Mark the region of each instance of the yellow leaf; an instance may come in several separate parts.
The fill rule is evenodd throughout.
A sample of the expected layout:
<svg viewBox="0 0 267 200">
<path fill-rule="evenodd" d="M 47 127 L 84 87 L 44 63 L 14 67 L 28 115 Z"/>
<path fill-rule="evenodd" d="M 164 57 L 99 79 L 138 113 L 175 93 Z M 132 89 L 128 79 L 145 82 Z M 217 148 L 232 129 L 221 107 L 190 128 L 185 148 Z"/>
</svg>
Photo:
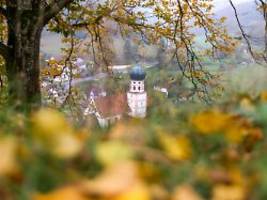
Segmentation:
<svg viewBox="0 0 267 200">
<path fill-rule="evenodd" d="M 192 117 L 192 123 L 201 133 L 206 134 L 210 134 L 215 133 L 221 131 L 226 127 L 229 122 L 230 118 L 230 116 L 224 113 L 217 111 L 211 111 L 207 112 L 203 112 L 196 115 Z"/>
<path fill-rule="evenodd" d="M 151 199 L 150 196 L 147 186 L 140 182 L 137 183 L 131 187 L 126 191 L 120 194 L 113 198 L 111 199 L 114 200 L 149 200 Z"/>
<path fill-rule="evenodd" d="M 14 173 L 16 173 L 18 164 L 16 160 L 16 156 L 17 144 L 15 138 L 11 137 L 8 137 L 4 138 L 0 138 L 0 150 L 1 154 L 0 165 L 0 176 L 3 175 L 10 175 Z"/>
<path fill-rule="evenodd" d="M 159 179 L 160 174 L 157 168 L 153 163 L 147 162 L 139 162 L 138 167 L 140 176 L 144 179 L 148 180 L 152 180 L 154 181 Z"/>
<path fill-rule="evenodd" d="M 61 134 L 64 134 L 71 131 L 71 129 L 69 125 L 66 121 L 63 115 L 59 112 L 55 110 L 47 108 L 44 108 L 35 113 L 32 117 L 33 127 L 34 134 L 41 136 L 46 136 L 44 137 L 50 136 L 48 137 L 53 136 Z"/>
<path fill-rule="evenodd" d="M 51 67 L 49 70 L 49 74 L 52 76 L 60 76 L 62 73 L 63 72 L 61 68 L 57 66 L 53 66 L 55 67 Z"/>
<path fill-rule="evenodd" d="M 111 139 L 119 139 L 123 141 L 125 141 L 130 144 L 137 145 L 142 145 L 144 142 L 144 135 L 145 131 L 142 123 L 139 123 L 141 122 L 137 120 L 133 120 L 131 121 L 126 123 L 126 122 L 116 124 L 116 126 L 114 126 L 110 132 L 110 135 L 109 135 Z"/>
<path fill-rule="evenodd" d="M 134 155 L 134 151 L 130 148 L 130 146 L 124 143 L 119 141 L 113 140 L 114 141 L 109 141 L 103 142 L 97 145 L 96 150 L 96 156 L 99 161 L 103 164 L 106 165 L 110 165 L 114 163 L 114 162 L 118 162 L 127 160 L 131 159 Z"/>
<path fill-rule="evenodd" d="M 106 197 L 108 197 L 115 196 L 127 191 L 136 184 L 139 180 L 139 178 L 137 172 L 137 168 L 135 164 L 130 162 L 123 162 L 125 163 L 120 163 L 110 166 L 103 172 L 93 180 L 86 181 L 82 184 L 83 186 L 83 190 L 84 190 L 90 194 Z"/>
<path fill-rule="evenodd" d="M 66 187 L 50 192 L 52 193 L 44 194 L 38 194 L 33 196 L 32 199 L 33 200 L 89 200 L 89 199 L 83 196 L 81 191 L 79 191 L 77 187 Z"/>
<path fill-rule="evenodd" d="M 159 134 L 159 139 L 161 144 L 167 155 L 170 159 L 177 160 L 186 160 L 190 158 L 192 154 L 191 144 L 188 138 L 184 136 L 173 136 L 166 134 Z"/>
<path fill-rule="evenodd" d="M 220 185 L 216 185 L 213 190 L 212 200 L 245 200 L 246 194 L 245 188 L 241 186 L 237 185 L 226 185 L 218 184 Z"/>
<path fill-rule="evenodd" d="M 57 60 L 55 58 L 51 58 L 48 62 L 49 65 L 53 65 L 57 64 Z"/>
<path fill-rule="evenodd" d="M 33 127 L 33 131 L 35 138 L 35 142 L 43 148 L 47 150 L 47 145 L 50 145 L 48 150 L 53 154 L 58 157 L 66 159 L 75 157 L 83 148 L 83 143 L 78 134 L 75 134 L 71 126 L 67 122 L 64 117 L 60 112 L 48 108 L 44 108 L 34 114 L 32 118 Z"/>
<path fill-rule="evenodd" d="M 52 151 L 54 154 L 55 155 L 61 158 L 65 158 L 65 159 L 74 157 L 81 151 L 83 147 L 83 144 L 75 135 L 67 134 L 66 135 L 58 137 L 55 138 L 55 140 L 54 147 L 52 147 Z"/>
<path fill-rule="evenodd" d="M 227 17 L 221 17 L 220 20 L 221 23 L 224 23 L 227 19 Z"/>
<path fill-rule="evenodd" d="M 244 137 L 248 132 L 245 127 L 240 126 L 236 125 L 232 125 L 234 126 L 228 128 L 225 132 L 225 136 L 227 140 L 234 143 L 238 143 L 241 142 Z"/>
<path fill-rule="evenodd" d="M 187 185 L 181 185 L 183 186 L 178 186 L 175 190 L 175 191 L 172 197 L 172 200 L 202 200 L 202 199 L 199 195 L 191 186 Z"/>
<path fill-rule="evenodd" d="M 168 189 L 163 187 L 163 186 L 155 184 L 151 184 L 153 185 L 150 185 L 149 190 L 150 188 L 150 194 L 153 200 L 155 199 L 156 200 L 163 200 L 170 199 L 170 196 L 168 191 L 166 190 Z"/>
<path fill-rule="evenodd" d="M 234 167 L 229 168 L 227 171 L 231 180 L 232 183 L 241 187 L 241 186 L 245 186 L 247 182 L 248 178 L 247 180 L 247 177 L 244 176 L 241 171 L 240 168 L 236 167 L 232 166 Z"/>
<path fill-rule="evenodd" d="M 248 98 L 243 98 L 240 102 L 240 107 L 244 110 L 250 112 L 255 110 L 255 108 L 250 99 Z"/>
<path fill-rule="evenodd" d="M 262 102 L 267 102 L 267 91 L 262 91 L 260 95 L 260 98 Z"/>
</svg>

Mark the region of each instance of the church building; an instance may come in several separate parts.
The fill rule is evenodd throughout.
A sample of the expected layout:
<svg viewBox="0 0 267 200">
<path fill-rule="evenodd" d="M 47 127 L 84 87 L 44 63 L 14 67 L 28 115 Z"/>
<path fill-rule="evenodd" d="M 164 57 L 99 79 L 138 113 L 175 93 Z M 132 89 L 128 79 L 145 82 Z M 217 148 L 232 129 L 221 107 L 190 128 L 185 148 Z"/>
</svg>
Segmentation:
<svg viewBox="0 0 267 200">
<path fill-rule="evenodd" d="M 126 94 L 125 93 L 121 93 L 110 96 L 98 96 L 90 95 L 89 105 L 93 108 L 93 112 L 100 126 L 104 128 L 115 122 L 119 120 L 124 116 L 127 115 L 134 118 L 145 118 L 147 111 L 147 93 L 145 89 L 145 80 L 146 74 L 144 70 L 140 65 L 136 65 L 131 69 L 130 74 L 130 79 L 129 88 Z"/>
</svg>

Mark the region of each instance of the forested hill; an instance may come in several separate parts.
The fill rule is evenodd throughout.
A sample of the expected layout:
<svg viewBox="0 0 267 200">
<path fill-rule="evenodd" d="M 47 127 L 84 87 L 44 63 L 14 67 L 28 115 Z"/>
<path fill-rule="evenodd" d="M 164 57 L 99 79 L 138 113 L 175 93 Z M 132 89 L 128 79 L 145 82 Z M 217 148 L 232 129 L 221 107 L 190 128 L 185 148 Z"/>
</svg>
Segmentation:
<svg viewBox="0 0 267 200">
<path fill-rule="evenodd" d="M 246 2 L 240 3 L 236 3 L 236 6 L 239 17 L 244 29 L 248 32 L 249 35 L 255 39 L 259 39 L 263 37 L 264 29 L 264 23 L 262 15 L 258 12 L 257 13 L 256 8 L 255 1 L 251 0 Z M 226 16 L 227 18 L 226 24 L 228 29 L 231 33 L 235 34 L 239 33 L 239 30 L 236 21 L 234 11 L 228 2 L 229 1 L 225 1 L 223 7 L 217 9 L 216 14 L 219 17 Z"/>
</svg>

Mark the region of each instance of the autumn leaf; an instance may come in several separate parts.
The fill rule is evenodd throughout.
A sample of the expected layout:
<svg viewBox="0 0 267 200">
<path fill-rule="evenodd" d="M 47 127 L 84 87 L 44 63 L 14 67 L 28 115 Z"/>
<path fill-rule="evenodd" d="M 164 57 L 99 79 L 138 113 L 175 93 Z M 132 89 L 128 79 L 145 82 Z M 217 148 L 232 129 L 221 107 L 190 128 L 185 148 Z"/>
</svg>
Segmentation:
<svg viewBox="0 0 267 200">
<path fill-rule="evenodd" d="M 104 165 L 110 165 L 114 163 L 124 161 L 129 160 L 134 157 L 134 152 L 132 148 L 128 145 L 120 141 L 116 140 L 110 140 L 112 141 L 107 141 L 99 143 L 96 147 L 96 151 L 95 149 L 96 154 L 96 158 Z"/>
<path fill-rule="evenodd" d="M 17 172 L 19 166 L 16 158 L 17 144 L 16 139 L 13 137 L 10 136 L 6 137 L 0 137 L 0 150 L 1 154 L 0 165 L 0 176 L 6 175 L 10 175 Z"/>
<path fill-rule="evenodd" d="M 150 194 L 147 186 L 144 184 L 140 182 L 136 182 L 136 184 L 131 187 L 126 191 L 118 195 L 111 199 L 114 200 L 152 200 L 150 196 Z"/>
<path fill-rule="evenodd" d="M 197 129 L 200 133 L 205 134 L 210 134 L 214 133 L 219 132 L 225 129 L 225 128 L 228 124 L 231 117 L 230 115 L 217 111 L 213 110 L 215 111 L 209 111 L 200 113 L 192 117 L 191 121 L 192 123 Z"/>
<path fill-rule="evenodd" d="M 241 109 L 245 110 L 243 111 L 251 112 L 255 111 L 255 107 L 249 98 L 243 98 L 242 100 L 241 98 L 240 105 Z"/>
<path fill-rule="evenodd" d="M 245 200 L 246 198 L 246 193 L 245 188 L 239 185 L 225 185 L 219 184 L 214 187 L 212 195 L 212 200 Z"/>
<path fill-rule="evenodd" d="M 246 134 L 247 136 L 248 131 L 246 127 L 243 127 L 239 125 L 232 125 L 232 126 L 227 129 L 226 128 L 225 135 L 226 139 L 231 142 L 236 143 L 240 143 L 244 137 Z"/>
<path fill-rule="evenodd" d="M 162 134 L 159 134 L 159 139 L 160 143 L 165 151 L 166 154 L 170 159 L 175 160 L 186 160 L 190 158 L 191 158 L 192 152 L 191 144 L 189 140 L 186 136 L 174 136 L 167 134 Z"/>
<path fill-rule="evenodd" d="M 139 180 L 138 172 L 137 167 L 134 163 L 130 162 L 125 162 L 121 163 L 118 163 L 111 166 L 110 166 L 94 179 L 92 180 L 85 181 L 82 185 L 83 190 L 92 195 L 96 195 L 106 197 L 113 197 L 117 195 L 119 195 L 125 192 L 130 190 Z"/>
<path fill-rule="evenodd" d="M 43 108 L 32 116 L 32 118 L 34 141 L 44 149 L 49 145 L 50 147 L 49 149 L 51 153 L 60 158 L 67 159 L 75 157 L 83 148 L 84 142 L 82 138 L 80 138 L 81 134 L 76 134 L 72 128 L 67 122 L 63 115 L 57 111 L 47 108 Z"/>
<path fill-rule="evenodd" d="M 262 91 L 260 95 L 260 98 L 262 102 L 267 102 L 267 91 Z"/>
<path fill-rule="evenodd" d="M 63 115 L 59 112 L 55 110 L 48 108 L 44 108 L 33 114 L 32 118 L 33 130 L 34 134 L 38 136 L 45 137 L 51 137 L 67 133 L 65 132 L 70 132 L 72 131 L 70 126 L 65 119 Z"/>
<path fill-rule="evenodd" d="M 89 200 L 91 199 L 87 198 L 83 195 L 81 190 L 78 189 L 80 188 L 73 186 L 69 186 L 67 187 L 61 188 L 46 194 L 37 194 L 33 195 L 32 200 L 68 200 Z"/>
<path fill-rule="evenodd" d="M 83 142 L 76 136 L 78 135 L 70 134 L 66 134 L 66 135 L 58 137 L 55 138 L 56 142 L 55 140 L 54 146 L 51 147 L 53 154 L 60 158 L 64 158 L 66 159 L 75 157 L 82 149 L 83 147 Z"/>
<path fill-rule="evenodd" d="M 176 188 L 171 199 L 172 200 L 203 200 L 199 194 L 189 185 L 183 185 L 176 187 Z"/>
</svg>

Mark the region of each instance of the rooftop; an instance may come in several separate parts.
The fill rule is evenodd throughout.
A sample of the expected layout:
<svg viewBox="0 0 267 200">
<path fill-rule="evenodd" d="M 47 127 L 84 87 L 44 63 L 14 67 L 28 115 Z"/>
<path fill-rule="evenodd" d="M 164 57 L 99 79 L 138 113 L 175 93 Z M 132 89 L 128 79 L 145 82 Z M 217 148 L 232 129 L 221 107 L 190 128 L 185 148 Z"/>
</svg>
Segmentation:
<svg viewBox="0 0 267 200">
<path fill-rule="evenodd" d="M 104 118 L 112 117 L 117 115 L 121 115 L 127 112 L 128 109 L 127 100 L 126 94 L 122 93 L 119 93 L 111 96 L 101 97 L 95 99 L 95 104 L 96 108 L 100 115 Z"/>
</svg>

